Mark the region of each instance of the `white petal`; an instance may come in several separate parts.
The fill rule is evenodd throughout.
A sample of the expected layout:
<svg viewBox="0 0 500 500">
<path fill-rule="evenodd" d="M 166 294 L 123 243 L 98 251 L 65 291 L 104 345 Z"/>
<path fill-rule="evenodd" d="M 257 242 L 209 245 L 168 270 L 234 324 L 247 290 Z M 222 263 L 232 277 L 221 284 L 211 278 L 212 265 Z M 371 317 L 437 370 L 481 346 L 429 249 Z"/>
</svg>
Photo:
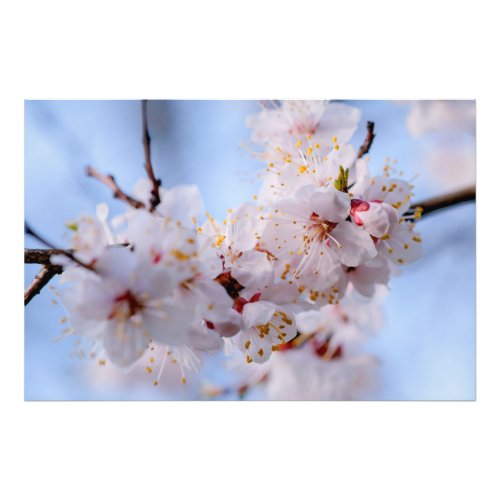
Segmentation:
<svg viewBox="0 0 500 500">
<path fill-rule="evenodd" d="M 321 130 L 327 130 L 331 136 L 336 136 L 338 143 L 342 144 L 348 142 L 358 127 L 361 116 L 361 110 L 349 105 L 335 102 L 329 104 L 321 120 L 320 125 Z"/>
<path fill-rule="evenodd" d="M 151 311 L 147 314 L 143 314 L 143 322 L 144 328 L 153 339 L 160 343 L 174 346 L 177 345 L 186 344 L 188 333 L 192 325 L 193 316 L 189 312 L 173 304 L 164 305 L 161 310 L 155 310 Z"/>
<path fill-rule="evenodd" d="M 144 296 L 148 299 L 157 299 L 165 297 L 172 293 L 174 285 L 172 277 L 168 269 L 164 267 L 155 266 L 145 262 L 141 262 L 137 267 L 132 274 L 132 283 L 133 291 L 140 296 Z"/>
<path fill-rule="evenodd" d="M 231 267 L 231 275 L 241 284 L 247 288 L 252 288 L 262 289 L 274 280 L 274 272 L 271 263 L 268 258 L 266 253 L 259 251 L 246 251 L 236 261 Z"/>
<path fill-rule="evenodd" d="M 349 267 L 355 267 L 369 260 L 377 255 L 377 251 L 371 237 L 368 232 L 353 223 L 347 222 L 340 222 L 330 234 L 340 243 L 340 249 L 332 242 L 339 258 L 343 264 Z"/>
<path fill-rule="evenodd" d="M 322 328 L 324 320 L 322 314 L 317 310 L 311 310 L 296 314 L 295 318 L 298 331 L 302 334 L 312 334 L 318 331 Z"/>
<path fill-rule="evenodd" d="M 347 278 L 351 281 L 356 290 L 362 295 L 366 297 L 370 297 L 374 295 L 375 291 L 375 285 L 385 285 L 388 283 L 390 276 L 390 268 L 386 260 L 380 259 L 381 265 L 377 266 L 363 265 L 356 268 L 347 274 Z"/>
<path fill-rule="evenodd" d="M 194 300 L 196 303 L 197 312 L 202 319 L 217 323 L 226 321 L 232 318 L 230 314 L 232 310 L 233 302 L 223 286 L 212 280 L 199 280 L 196 284 L 193 291 L 194 297 L 191 298 L 187 297 L 186 300 Z"/>
<path fill-rule="evenodd" d="M 130 284 L 132 274 L 137 264 L 137 258 L 135 254 L 125 247 L 117 246 L 119 247 L 107 247 L 105 251 L 97 263 L 96 268 L 99 274 L 105 278 L 113 280 L 128 288 Z"/>
<path fill-rule="evenodd" d="M 267 323 L 272 317 L 276 309 L 275 305 L 269 302 L 265 301 L 256 301 L 258 302 L 249 303 L 244 306 L 242 313 L 243 320 L 246 328 L 251 328 L 255 326 Z"/>
<path fill-rule="evenodd" d="M 390 238 L 381 242 L 383 245 L 382 255 L 388 258 L 394 263 L 401 265 L 411 264 L 422 257 L 422 244 L 419 235 L 410 229 L 406 222 L 404 222 L 395 226 L 390 233 Z"/>
<path fill-rule="evenodd" d="M 222 349 L 224 345 L 224 342 L 218 333 L 207 328 L 197 327 L 199 328 L 192 328 L 188 333 L 188 344 L 197 350 L 212 354 L 216 353 Z"/>
<path fill-rule="evenodd" d="M 333 222 L 340 222 L 345 220 L 349 214 L 350 208 L 350 199 L 347 193 L 344 193 L 334 188 L 322 188 L 317 190 L 311 195 L 310 204 L 312 211 L 319 215 L 320 219 Z"/>
<path fill-rule="evenodd" d="M 179 221 L 187 227 L 191 227 L 193 217 L 197 217 L 203 213 L 204 207 L 203 201 L 199 189 L 196 185 L 179 185 L 169 190 L 161 190 L 161 202 L 157 209 L 158 213 L 175 221 Z"/>
<path fill-rule="evenodd" d="M 218 334 L 222 337 L 230 338 L 236 335 L 243 327 L 243 322 L 241 314 L 240 314 L 234 310 L 231 310 L 232 315 L 228 321 L 220 322 L 215 324 L 215 328 Z"/>
<path fill-rule="evenodd" d="M 122 366 L 128 366 L 139 359 L 144 353 L 149 343 L 149 337 L 143 332 L 141 328 L 134 325 L 129 321 L 123 322 L 119 322 L 111 321 L 108 325 L 103 341 L 103 346 L 108 356 L 113 363 Z"/>
</svg>

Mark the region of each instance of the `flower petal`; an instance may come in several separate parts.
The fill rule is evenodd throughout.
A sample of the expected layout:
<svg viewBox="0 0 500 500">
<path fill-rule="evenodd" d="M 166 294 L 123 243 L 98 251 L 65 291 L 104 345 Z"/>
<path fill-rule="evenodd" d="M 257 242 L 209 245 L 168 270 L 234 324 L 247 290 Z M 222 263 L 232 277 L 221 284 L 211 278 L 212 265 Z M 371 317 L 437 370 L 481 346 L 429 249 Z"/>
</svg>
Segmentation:
<svg viewBox="0 0 500 500">
<path fill-rule="evenodd" d="M 378 254 L 373 241 L 369 233 L 363 229 L 350 222 L 340 222 L 333 230 L 331 234 L 340 245 L 335 250 L 341 262 L 348 267 L 355 267 L 369 260 Z"/>
</svg>

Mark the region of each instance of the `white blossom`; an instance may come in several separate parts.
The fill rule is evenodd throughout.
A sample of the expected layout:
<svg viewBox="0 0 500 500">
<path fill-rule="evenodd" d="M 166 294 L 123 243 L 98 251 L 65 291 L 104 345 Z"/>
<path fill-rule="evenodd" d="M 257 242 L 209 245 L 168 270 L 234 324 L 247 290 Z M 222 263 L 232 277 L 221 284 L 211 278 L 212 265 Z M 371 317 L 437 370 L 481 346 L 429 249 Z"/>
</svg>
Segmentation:
<svg viewBox="0 0 500 500">
<path fill-rule="evenodd" d="M 73 256 L 65 254 L 53 261 L 64 267 L 62 297 L 75 330 L 114 364 L 129 367 L 139 362 L 150 374 L 153 362 L 159 367 L 158 379 L 167 361 L 179 365 L 184 382 L 184 369 L 199 370 L 205 355 L 235 350 L 246 363 L 261 366 L 259 380 L 265 375 L 268 393 L 273 399 L 347 399 L 355 397 L 368 371 L 374 366 L 372 358 L 351 352 L 349 346 L 362 340 L 380 324 L 379 298 L 399 264 L 410 264 L 421 256 L 421 239 L 414 227 L 421 210 L 412 208 L 412 184 L 394 176 L 388 166 L 380 176 L 371 177 L 366 159 L 358 158 L 357 150 L 349 142 L 360 120 L 359 110 L 345 104 L 322 101 L 284 101 L 273 108 L 266 108 L 249 119 L 253 142 L 263 148 L 258 156 L 268 164 L 260 176 L 263 184 L 255 205 L 246 202 L 228 211 L 226 218 L 220 222 L 205 211 L 199 190 L 194 184 L 159 189 L 160 204 L 151 207 L 152 181 L 141 178 L 132 195 L 144 204 L 144 208 L 130 208 L 113 219 L 113 232 L 107 224 L 108 210 L 103 204 L 97 207 L 97 217 L 83 216 L 71 224 Z"/>
</svg>

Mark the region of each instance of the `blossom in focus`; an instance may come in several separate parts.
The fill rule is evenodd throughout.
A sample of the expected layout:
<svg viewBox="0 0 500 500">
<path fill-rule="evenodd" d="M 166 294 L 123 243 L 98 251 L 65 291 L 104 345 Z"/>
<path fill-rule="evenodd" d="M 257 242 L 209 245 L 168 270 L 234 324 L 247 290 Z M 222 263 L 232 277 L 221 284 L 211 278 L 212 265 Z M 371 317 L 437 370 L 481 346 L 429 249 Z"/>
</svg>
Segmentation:
<svg viewBox="0 0 500 500">
<path fill-rule="evenodd" d="M 334 188 L 316 188 L 312 186 L 305 186 L 297 191 L 294 197 L 282 200 L 273 204 L 273 209 L 269 217 L 262 237 L 266 247 L 274 256 L 289 266 L 292 277 L 309 287 L 322 291 L 332 287 L 340 280 L 342 265 L 355 267 L 376 256 L 375 244 L 369 234 L 355 224 L 346 220 L 350 212 L 351 203 L 348 195 Z"/>
<path fill-rule="evenodd" d="M 208 214 L 208 219 L 202 227 L 202 234 L 212 240 L 221 264 L 220 272 L 230 272 L 232 277 L 245 288 L 262 289 L 273 281 L 274 272 L 268 255 L 258 248 L 263 226 L 258 207 L 247 203 L 233 210 L 228 211 L 227 217 L 222 224 Z"/>
</svg>

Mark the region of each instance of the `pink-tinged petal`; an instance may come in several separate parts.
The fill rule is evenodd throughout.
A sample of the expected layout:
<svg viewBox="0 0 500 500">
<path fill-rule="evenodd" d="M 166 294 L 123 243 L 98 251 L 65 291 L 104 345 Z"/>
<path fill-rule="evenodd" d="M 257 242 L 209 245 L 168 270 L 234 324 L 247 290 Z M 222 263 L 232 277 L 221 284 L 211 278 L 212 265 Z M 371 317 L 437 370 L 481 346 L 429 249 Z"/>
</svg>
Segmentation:
<svg viewBox="0 0 500 500">
<path fill-rule="evenodd" d="M 360 218 L 358 213 L 368 211 L 370 207 L 369 203 L 360 199 L 351 199 L 350 215 L 352 219 L 358 226 L 362 226 L 364 221 Z"/>
<path fill-rule="evenodd" d="M 337 246 L 333 241 L 332 245 L 341 262 L 348 267 L 355 267 L 369 260 L 377 255 L 377 251 L 369 233 L 363 229 L 350 222 L 340 222 L 333 230 L 330 234 L 341 246 Z"/>
<path fill-rule="evenodd" d="M 356 215 L 361 221 L 366 231 L 376 237 L 381 237 L 388 232 L 390 224 L 388 211 L 385 208 L 382 203 L 370 203 L 368 210 L 362 211 L 356 211 Z M 387 209 L 395 210 L 391 207 L 387 205 Z"/>
<path fill-rule="evenodd" d="M 376 176 L 371 179 L 363 195 L 363 199 L 368 201 L 379 200 L 392 206 L 401 214 L 407 211 L 411 203 L 411 189 L 410 184 L 406 181 L 401 179 Z"/>
</svg>

